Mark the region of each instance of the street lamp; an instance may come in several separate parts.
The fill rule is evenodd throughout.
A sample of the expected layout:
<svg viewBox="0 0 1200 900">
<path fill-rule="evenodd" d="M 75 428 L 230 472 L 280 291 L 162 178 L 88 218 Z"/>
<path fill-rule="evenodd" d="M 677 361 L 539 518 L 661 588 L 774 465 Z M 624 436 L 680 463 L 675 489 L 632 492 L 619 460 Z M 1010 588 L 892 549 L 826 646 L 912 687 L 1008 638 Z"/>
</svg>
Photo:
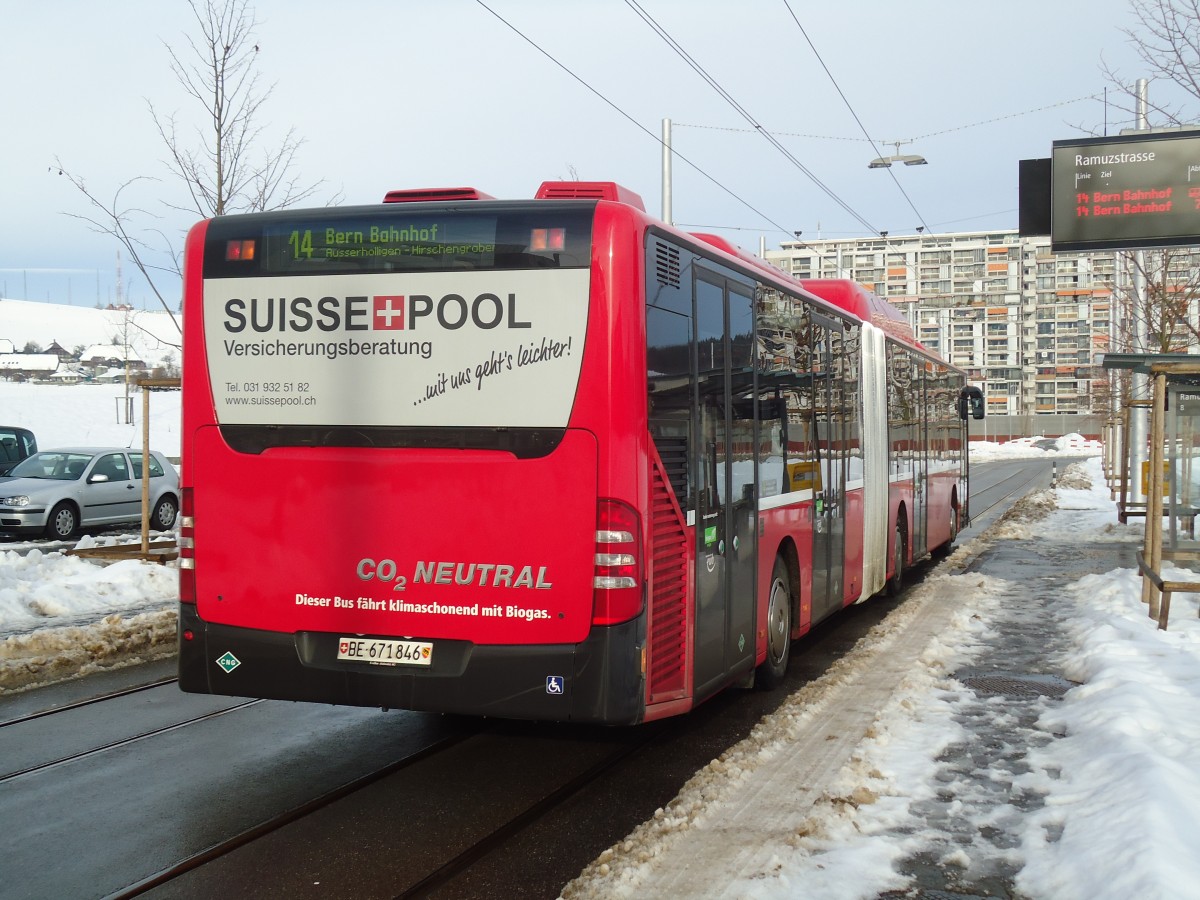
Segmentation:
<svg viewBox="0 0 1200 900">
<path fill-rule="evenodd" d="M 900 162 L 907 166 L 920 165 L 925 165 L 928 161 L 922 156 L 914 154 L 899 154 L 899 146 L 912 141 L 899 141 L 897 142 L 885 142 L 895 147 L 896 153 L 889 156 L 876 158 L 869 163 L 869 168 L 888 168 L 895 162 Z"/>
</svg>

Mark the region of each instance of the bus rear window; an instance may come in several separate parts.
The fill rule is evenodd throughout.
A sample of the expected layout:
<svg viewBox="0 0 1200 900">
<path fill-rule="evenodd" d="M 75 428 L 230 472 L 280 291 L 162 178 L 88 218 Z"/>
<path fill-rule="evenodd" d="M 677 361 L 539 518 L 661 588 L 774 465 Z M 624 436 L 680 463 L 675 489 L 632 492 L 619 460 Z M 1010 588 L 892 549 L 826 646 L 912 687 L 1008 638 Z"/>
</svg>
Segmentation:
<svg viewBox="0 0 1200 900">
<path fill-rule="evenodd" d="M 558 201 L 505 210 L 488 203 L 487 212 L 477 212 L 458 206 L 419 204 L 387 205 L 318 211 L 284 212 L 216 219 L 210 223 L 205 250 L 204 273 L 206 278 L 266 276 L 515 269 L 582 268 L 589 266 L 593 202 Z"/>
</svg>

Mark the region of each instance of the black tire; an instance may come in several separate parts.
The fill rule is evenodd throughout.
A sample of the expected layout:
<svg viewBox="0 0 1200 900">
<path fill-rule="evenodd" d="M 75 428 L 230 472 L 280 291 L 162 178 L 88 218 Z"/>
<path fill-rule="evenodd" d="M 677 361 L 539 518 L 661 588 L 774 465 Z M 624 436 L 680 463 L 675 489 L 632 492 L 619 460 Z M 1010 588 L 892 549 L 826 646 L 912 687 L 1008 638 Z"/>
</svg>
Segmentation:
<svg viewBox="0 0 1200 900">
<path fill-rule="evenodd" d="M 52 510 L 44 530 L 46 537 L 58 540 L 69 540 L 77 534 L 79 527 L 79 518 L 77 510 L 71 503 L 64 501 L 56 505 Z"/>
<path fill-rule="evenodd" d="M 175 523 L 178 511 L 178 506 L 174 497 L 170 495 L 164 495 L 158 502 L 150 518 L 150 528 L 161 531 L 166 531 L 171 529 Z"/>
<path fill-rule="evenodd" d="M 903 579 L 904 567 L 907 550 L 904 530 L 898 520 L 895 530 L 892 558 L 893 564 L 893 573 L 887 582 L 887 592 L 889 596 L 897 596 L 903 589 Z"/>
<path fill-rule="evenodd" d="M 757 669 L 755 676 L 755 687 L 764 690 L 770 690 L 778 687 L 783 682 L 790 656 L 792 617 L 792 597 L 788 568 L 782 557 L 777 557 L 773 570 L 767 610 L 767 657 Z"/>
<path fill-rule="evenodd" d="M 951 504 L 950 513 L 950 537 L 946 542 L 935 549 L 934 555 L 940 558 L 946 556 L 951 552 L 959 534 L 960 526 L 960 518 L 961 514 L 959 506 L 956 502 Z"/>
</svg>

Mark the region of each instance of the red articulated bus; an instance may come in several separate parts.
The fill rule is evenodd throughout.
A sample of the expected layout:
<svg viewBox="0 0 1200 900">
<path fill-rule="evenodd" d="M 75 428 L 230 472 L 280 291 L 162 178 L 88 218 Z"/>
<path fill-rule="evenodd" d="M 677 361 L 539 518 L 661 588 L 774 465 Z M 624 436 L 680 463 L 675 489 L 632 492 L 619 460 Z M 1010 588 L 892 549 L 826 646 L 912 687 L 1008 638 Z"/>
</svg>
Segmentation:
<svg viewBox="0 0 1200 900">
<path fill-rule="evenodd" d="M 895 309 L 849 281 L 799 282 L 712 236 L 683 234 L 647 215 L 638 196 L 612 183 L 544 183 L 533 201 L 498 201 L 472 189 L 392 192 L 381 205 L 225 216 L 196 224 L 187 240 L 185 273 L 179 685 L 184 691 L 544 720 L 631 724 L 685 712 L 730 684 L 775 686 L 784 676 L 792 642 L 830 613 L 899 583 L 905 566 L 953 542 L 968 510 L 966 419 L 982 413 L 982 397 L 960 371 L 921 348 Z"/>
</svg>

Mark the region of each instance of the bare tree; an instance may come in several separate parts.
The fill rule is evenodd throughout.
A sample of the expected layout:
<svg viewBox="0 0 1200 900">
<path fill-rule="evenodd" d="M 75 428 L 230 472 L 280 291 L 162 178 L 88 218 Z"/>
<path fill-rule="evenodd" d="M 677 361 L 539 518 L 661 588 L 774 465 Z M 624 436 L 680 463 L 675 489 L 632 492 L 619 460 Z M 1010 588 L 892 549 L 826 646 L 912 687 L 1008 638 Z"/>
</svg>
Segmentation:
<svg viewBox="0 0 1200 900">
<path fill-rule="evenodd" d="M 1184 125 L 1194 120 L 1200 107 L 1200 0 L 1130 0 L 1130 7 L 1138 24 L 1121 29 L 1145 69 L 1132 78 L 1102 60 L 1101 70 L 1105 78 L 1117 90 L 1109 102 L 1133 117 L 1136 110 L 1136 78 L 1149 78 L 1153 84 L 1148 101 L 1149 115 L 1163 125 Z"/>
<path fill-rule="evenodd" d="M 149 103 L 150 113 L 169 154 L 168 168 L 185 183 L 192 205 L 176 207 L 207 217 L 239 212 L 286 208 L 314 195 L 323 182 L 302 185 L 294 169 L 296 153 L 303 143 L 290 128 L 278 144 L 266 145 L 259 114 L 274 88 L 262 89 L 255 63 L 260 47 L 253 34 L 258 25 L 247 0 L 188 0 L 198 29 L 197 34 L 185 36 L 186 50 L 165 45 L 171 60 L 171 70 L 186 93 L 204 109 L 203 125 L 194 129 L 181 129 L 177 114 L 163 115 Z"/>
<path fill-rule="evenodd" d="M 1123 254 L 1119 257 L 1125 276 L 1113 285 L 1109 346 L 1114 351 L 1170 353 L 1192 353 L 1200 344 L 1200 251 L 1192 247 L 1175 247 Z M 1109 371 L 1107 383 L 1100 381 L 1094 383 L 1093 412 L 1106 413 L 1132 400 L 1132 383 L 1128 372 Z M 1140 299 L 1133 283 L 1139 277 L 1144 285 Z M 1137 337 L 1139 333 L 1145 335 L 1148 346 L 1142 347 Z M 1110 399 L 1115 395 L 1119 402 L 1110 406 Z"/>
<path fill-rule="evenodd" d="M 1197 317 L 1197 306 L 1200 301 L 1200 255 L 1195 248 L 1180 247 L 1146 251 L 1138 254 L 1124 254 L 1128 277 L 1124 281 L 1129 285 L 1136 276 L 1142 280 L 1144 287 L 1140 301 L 1130 285 L 1114 290 L 1114 299 L 1123 312 L 1121 319 L 1132 333 L 1123 337 L 1126 346 L 1133 346 L 1132 334 L 1139 330 L 1146 335 L 1154 351 L 1159 353 L 1186 352 L 1200 345 L 1200 329 Z"/>
<path fill-rule="evenodd" d="M 165 164 L 172 175 L 182 181 L 190 203 L 162 201 L 165 207 L 203 217 L 285 208 L 313 196 L 323 183 L 302 184 L 295 171 L 296 154 L 303 143 L 290 128 L 278 144 L 267 141 L 259 116 L 272 91 L 261 87 L 255 63 L 260 49 L 254 35 L 257 24 L 247 0 L 187 0 L 197 26 L 197 34 L 184 36 L 185 46 L 178 50 L 166 43 L 171 70 L 186 94 L 202 107 L 201 127 L 184 127 L 177 113 L 163 115 L 148 102 L 149 112 L 169 154 Z M 109 202 L 100 197 L 56 158 L 56 167 L 84 196 L 92 207 L 89 214 L 72 214 L 99 232 L 117 238 L 166 311 L 175 315 L 155 283 L 156 274 L 180 275 L 180 256 L 161 229 L 139 227 L 144 218 L 158 218 L 146 209 L 126 203 L 122 196 L 138 183 L 160 181 L 143 175 L 122 183 Z M 162 249 L 170 264 L 158 267 L 147 262 L 150 250 Z M 153 235 L 163 248 L 152 248 L 147 238 Z"/>
<path fill-rule="evenodd" d="M 151 213 L 141 208 L 126 206 L 122 198 L 123 193 L 138 182 L 159 180 L 146 177 L 136 178 L 126 182 L 117 189 L 111 201 L 103 201 L 89 189 L 83 178 L 69 172 L 56 160 L 59 175 L 66 176 L 87 200 L 93 209 L 90 214 L 67 213 L 89 224 L 94 231 L 112 236 L 122 245 L 162 306 L 172 316 L 177 328 L 181 329 L 170 307 L 160 291 L 155 280 L 155 272 L 179 275 L 180 267 L 176 254 L 166 236 L 160 230 L 140 229 L 132 223 L 139 216 L 154 217 Z M 154 249 L 140 236 L 146 233 L 156 234 L 164 243 L 164 251 L 172 263 L 168 266 L 153 266 L 147 262 L 147 252 Z"/>
</svg>

